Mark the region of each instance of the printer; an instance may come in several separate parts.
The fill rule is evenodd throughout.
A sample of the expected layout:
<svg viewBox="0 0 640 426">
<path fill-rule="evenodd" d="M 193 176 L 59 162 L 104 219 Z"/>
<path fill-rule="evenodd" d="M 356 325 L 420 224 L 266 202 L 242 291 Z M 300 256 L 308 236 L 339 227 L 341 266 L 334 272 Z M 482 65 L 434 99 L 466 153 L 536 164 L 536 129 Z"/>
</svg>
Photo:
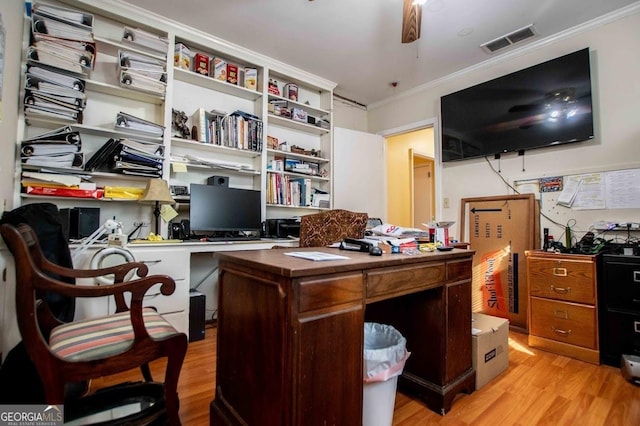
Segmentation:
<svg viewBox="0 0 640 426">
<path fill-rule="evenodd" d="M 288 218 L 286 219 L 266 219 L 266 236 L 273 238 L 277 238 L 300 237 L 300 218 Z"/>
</svg>

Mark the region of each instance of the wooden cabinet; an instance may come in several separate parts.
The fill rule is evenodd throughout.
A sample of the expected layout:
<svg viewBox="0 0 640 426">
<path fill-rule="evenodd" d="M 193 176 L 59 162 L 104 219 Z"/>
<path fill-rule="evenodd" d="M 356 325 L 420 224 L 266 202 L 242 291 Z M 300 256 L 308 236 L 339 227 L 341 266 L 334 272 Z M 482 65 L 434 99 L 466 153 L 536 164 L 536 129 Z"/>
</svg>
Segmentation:
<svg viewBox="0 0 640 426">
<path fill-rule="evenodd" d="M 627 354 L 640 356 L 640 256 L 609 255 L 602 255 L 602 270 L 599 289 L 600 299 L 600 330 L 601 358 L 603 363 L 614 366 L 619 367 L 622 354 Z"/>
<path fill-rule="evenodd" d="M 432 409 L 442 414 L 449 410 L 456 395 L 462 392 L 471 393 L 475 388 L 475 375 L 471 359 L 471 251 L 459 250 L 449 253 L 431 253 L 414 256 L 385 256 L 377 258 L 364 253 L 351 252 L 348 260 L 316 262 L 285 256 L 283 249 L 251 252 L 220 253 L 220 260 L 216 396 L 211 405 L 211 424 L 262 424 L 295 425 L 325 424 L 332 425 L 357 425 L 362 424 L 364 320 L 392 325 L 407 339 L 407 348 L 411 353 L 398 383 L 399 389 L 416 395 Z"/>
<path fill-rule="evenodd" d="M 526 251 L 530 308 L 529 327 L 529 345 L 599 365 L 599 352 L 596 256 L 552 253 L 537 251 Z"/>
</svg>

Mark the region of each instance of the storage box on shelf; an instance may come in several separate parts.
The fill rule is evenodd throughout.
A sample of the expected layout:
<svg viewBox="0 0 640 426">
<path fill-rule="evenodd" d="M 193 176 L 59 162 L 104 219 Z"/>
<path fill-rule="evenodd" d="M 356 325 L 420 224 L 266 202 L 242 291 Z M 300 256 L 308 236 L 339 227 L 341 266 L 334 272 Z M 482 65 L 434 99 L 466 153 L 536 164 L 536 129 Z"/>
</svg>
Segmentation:
<svg viewBox="0 0 640 426">
<path fill-rule="evenodd" d="M 597 256 L 593 255 L 562 254 L 540 251 L 526 251 L 530 308 L 528 345 L 599 365 L 598 313 L 596 261 Z"/>
</svg>

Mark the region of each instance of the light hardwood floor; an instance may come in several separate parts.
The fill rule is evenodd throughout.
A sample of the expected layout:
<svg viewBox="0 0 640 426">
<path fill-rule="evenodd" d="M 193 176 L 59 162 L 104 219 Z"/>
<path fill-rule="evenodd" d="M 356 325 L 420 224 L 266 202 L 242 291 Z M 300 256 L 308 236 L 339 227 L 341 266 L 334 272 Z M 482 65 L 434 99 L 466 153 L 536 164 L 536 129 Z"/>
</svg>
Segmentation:
<svg viewBox="0 0 640 426">
<path fill-rule="evenodd" d="M 569 358 L 530 348 L 526 345 L 527 335 L 511 331 L 509 341 L 509 368 L 482 388 L 469 395 L 461 395 L 457 397 L 450 412 L 442 416 L 430 410 L 420 401 L 398 392 L 396 398 L 393 424 L 398 426 L 443 424 L 448 425 L 568 425 L 591 426 L 640 425 L 640 388 L 625 381 L 622 377 L 619 369 L 607 366 L 597 366 Z M 214 395 L 215 375 L 216 327 L 208 326 L 204 340 L 190 343 L 179 381 L 180 415 L 183 425 L 209 425 L 209 405 Z M 138 370 L 108 378 L 96 380 L 91 384 L 94 388 L 127 381 L 139 381 L 141 377 Z M 164 364 L 160 360 L 152 365 L 152 371 L 159 380 L 162 376 Z"/>
</svg>

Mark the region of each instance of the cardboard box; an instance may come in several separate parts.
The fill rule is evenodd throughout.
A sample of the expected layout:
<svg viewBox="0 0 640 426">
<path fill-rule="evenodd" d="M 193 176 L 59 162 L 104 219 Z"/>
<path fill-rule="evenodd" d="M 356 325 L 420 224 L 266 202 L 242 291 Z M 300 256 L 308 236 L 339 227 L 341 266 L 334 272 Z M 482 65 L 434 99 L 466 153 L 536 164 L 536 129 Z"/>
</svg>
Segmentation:
<svg viewBox="0 0 640 426">
<path fill-rule="evenodd" d="M 472 313 L 472 346 L 473 366 L 476 372 L 476 391 L 502 372 L 506 370 L 508 366 L 508 339 L 509 321 L 503 318 L 477 313 Z"/>
<path fill-rule="evenodd" d="M 191 68 L 191 51 L 187 46 L 182 43 L 176 43 L 175 47 L 174 56 L 174 66 L 181 69 L 190 70 Z"/>
</svg>

